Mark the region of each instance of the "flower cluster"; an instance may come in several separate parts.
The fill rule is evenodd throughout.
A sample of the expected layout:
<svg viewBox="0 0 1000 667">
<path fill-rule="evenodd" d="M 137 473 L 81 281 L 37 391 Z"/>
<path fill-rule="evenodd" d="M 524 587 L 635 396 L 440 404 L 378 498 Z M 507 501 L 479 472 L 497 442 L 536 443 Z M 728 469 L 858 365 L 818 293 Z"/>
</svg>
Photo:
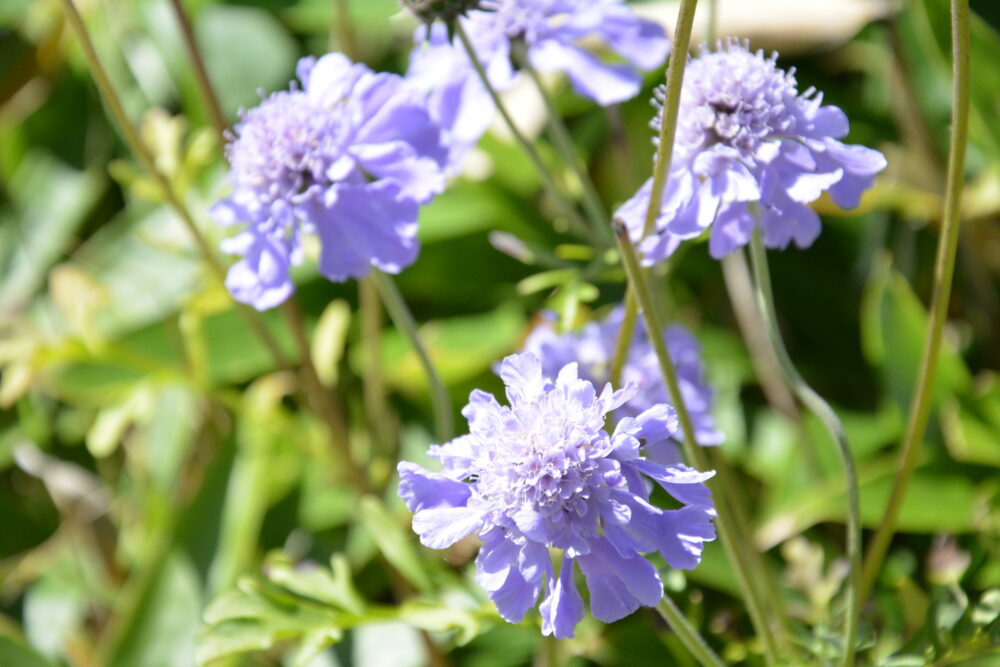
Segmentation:
<svg viewBox="0 0 1000 667">
<path fill-rule="evenodd" d="M 545 375 L 555 375 L 563 365 L 578 362 L 581 376 L 598 385 L 610 380 L 611 367 L 625 311 L 620 305 L 599 322 L 589 322 L 577 332 L 558 334 L 548 321 L 535 328 L 524 343 L 523 350 L 540 357 Z M 699 344 L 693 335 L 681 325 L 671 325 L 664 330 L 663 336 L 676 369 L 682 397 L 692 420 L 698 445 L 720 445 L 724 437 L 716 427 L 713 415 L 713 392 L 705 379 Z M 626 355 L 621 376 L 622 382 L 636 386 L 636 396 L 616 412 L 615 417 L 633 417 L 658 404 L 672 404 L 669 392 L 663 381 L 656 353 L 641 322 L 637 325 Z M 667 441 L 649 450 L 651 456 L 664 463 L 680 461 L 680 455 L 675 445 Z M 683 437 L 678 431 L 674 436 L 679 441 Z"/>
<path fill-rule="evenodd" d="M 798 247 L 809 247 L 820 233 L 820 218 L 808 205 L 826 191 L 842 208 L 853 208 L 887 162 L 879 151 L 838 141 L 848 133 L 848 119 L 838 107 L 822 104 L 822 96 L 811 89 L 799 95 L 793 71 L 785 72 L 776 66 L 776 57 L 750 51 L 745 43 L 733 40 L 690 61 L 685 71 L 671 169 L 654 233 L 643 240 L 643 227 L 652 184 L 650 180 L 615 215 L 624 220 L 648 263 L 658 262 L 671 254 L 681 241 L 697 237 L 711 227 L 709 250 L 716 259 L 746 244 L 758 223 L 767 248 L 785 248 L 793 241 Z"/>
<path fill-rule="evenodd" d="M 516 76 L 511 64 L 512 49 L 517 45 L 523 46 L 530 64 L 540 72 L 564 72 L 578 93 L 604 106 L 635 97 L 641 88 L 641 78 L 637 69 L 648 70 L 660 66 L 669 51 L 669 42 L 660 25 L 638 18 L 622 0 L 483 0 L 479 9 L 470 11 L 458 20 L 468 35 L 493 87 L 498 90 L 508 88 Z M 493 116 L 493 103 L 461 46 L 453 44 L 444 24 L 418 27 L 407 78 L 429 94 L 429 104 L 437 122 L 450 130 L 455 160 L 475 143 L 487 128 Z M 580 46 L 585 38 L 597 38 L 629 63 L 607 63 Z"/>
<path fill-rule="evenodd" d="M 579 377 L 575 362 L 562 367 L 554 378 L 544 375 L 542 361 L 531 353 L 507 356 L 499 370 L 511 406 L 503 406 L 490 395 L 476 389 L 464 411 L 471 433 L 431 449 L 430 455 L 442 464 L 442 472 L 430 472 L 415 463 L 399 463 L 400 493 L 413 513 L 413 527 L 424 545 L 441 550 L 474 533 L 484 542 L 476 561 L 478 583 L 486 590 L 503 618 L 516 623 L 535 605 L 544 585 L 548 589 L 540 606 L 543 634 L 570 638 L 585 611 L 573 578 L 577 563 L 588 585 L 592 616 L 607 623 L 622 618 L 640 607 L 656 605 L 664 592 L 657 569 L 641 554 L 659 551 L 671 567 L 689 569 L 698 564 L 705 541 L 714 539 L 712 497 L 704 482 L 715 473 L 696 471 L 680 464 L 664 465 L 645 456 L 648 449 L 676 435 L 677 421 L 672 407 L 661 404 L 620 420 L 612 434 L 604 430 L 606 415 L 626 405 L 638 392 L 634 384 L 616 392 L 607 384 L 599 395 L 592 383 Z M 667 511 L 651 504 L 647 478 L 656 482 L 682 506 Z M 558 573 L 549 554 L 550 547 L 563 550 Z"/>
<path fill-rule="evenodd" d="M 302 260 L 302 234 L 315 234 L 320 240 L 319 271 L 335 282 L 365 276 L 372 266 L 396 274 L 415 260 L 418 250 L 416 236 L 418 207 L 443 189 L 447 152 L 439 126 L 432 120 L 422 96 L 397 75 L 375 73 L 337 53 L 301 60 L 296 71 L 303 87 L 275 93 L 244 114 L 227 149 L 233 194 L 213 206 L 213 217 L 223 225 L 242 224 L 246 228 L 224 242 L 223 251 L 242 256 L 231 268 L 225 283 L 236 299 L 262 310 L 281 304 L 294 291 L 289 268 Z"/>
</svg>

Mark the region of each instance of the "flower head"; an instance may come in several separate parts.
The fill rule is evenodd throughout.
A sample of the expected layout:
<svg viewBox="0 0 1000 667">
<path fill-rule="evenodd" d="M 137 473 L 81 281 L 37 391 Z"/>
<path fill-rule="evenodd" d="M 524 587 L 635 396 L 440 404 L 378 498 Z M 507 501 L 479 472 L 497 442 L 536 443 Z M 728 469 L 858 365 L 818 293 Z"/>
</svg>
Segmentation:
<svg viewBox="0 0 1000 667">
<path fill-rule="evenodd" d="M 580 331 L 558 334 L 548 321 L 534 329 L 525 342 L 523 351 L 532 353 L 542 359 L 543 373 L 553 376 L 565 364 L 578 362 L 581 376 L 597 385 L 609 381 L 615 349 L 624 316 L 624 309 L 620 306 L 614 309 L 601 321 L 587 323 Z M 713 391 L 705 379 L 699 344 L 691 332 L 681 325 L 672 325 L 664 329 L 663 336 L 676 369 L 682 397 L 692 420 L 698 444 L 703 446 L 720 445 L 724 437 L 716 426 L 713 414 Z M 635 417 L 655 405 L 672 403 L 669 392 L 663 381 L 655 350 L 642 324 L 638 322 L 622 370 L 622 382 L 636 386 L 636 396 L 616 411 L 614 417 Z M 668 440 L 649 449 L 649 455 L 662 463 L 680 462 L 680 454 L 675 444 Z M 683 437 L 678 430 L 671 436 L 679 442 Z"/>
<path fill-rule="evenodd" d="M 293 290 L 289 267 L 302 261 L 301 236 L 305 231 L 320 238 L 319 270 L 333 282 L 366 275 L 373 266 L 395 274 L 415 260 L 418 248 L 416 234 L 418 207 L 444 188 L 442 167 L 447 158 L 439 127 L 432 121 L 423 101 L 399 76 L 375 73 L 340 54 L 329 54 L 318 60 L 309 57 L 299 62 L 298 75 L 304 88 L 275 93 L 244 114 L 227 149 L 233 195 L 213 206 L 213 216 L 221 224 L 243 224 L 246 228 L 223 244 L 224 251 L 243 256 L 230 270 L 226 284 L 236 299 L 264 310 L 283 302 Z"/>
<path fill-rule="evenodd" d="M 511 65 L 512 48 L 522 45 L 531 64 L 539 72 L 564 72 L 578 93 L 604 106 L 633 98 L 641 88 L 640 70 L 650 70 L 662 64 L 669 49 L 669 42 L 659 25 L 636 16 L 622 0 L 482 0 L 479 10 L 471 10 L 458 20 L 469 37 L 493 87 L 501 91 L 512 83 L 515 73 Z M 439 24 L 431 27 L 422 26 L 417 30 L 408 77 L 429 94 L 431 108 L 436 110 L 436 119 L 445 127 L 453 128 L 453 142 L 458 148 L 459 155 L 475 143 L 488 126 L 493 114 L 493 104 L 462 47 L 453 45 L 444 26 Z M 628 62 L 606 63 L 581 46 L 583 39 L 596 37 Z"/>
<path fill-rule="evenodd" d="M 810 89 L 800 95 L 793 72 L 776 67 L 776 54 L 766 58 L 761 51 L 751 52 L 745 43 L 732 40 L 689 61 L 685 71 L 671 170 L 654 234 L 642 240 L 643 223 L 651 188 L 650 180 L 615 215 L 625 221 L 649 264 L 657 262 L 671 254 L 681 241 L 699 236 L 711 226 L 710 253 L 718 259 L 746 243 L 758 223 L 766 246 L 785 249 L 791 242 L 802 248 L 810 246 L 820 232 L 820 218 L 808 205 L 826 191 L 843 209 L 856 207 L 863 191 L 873 185 L 874 175 L 886 167 L 886 160 L 879 151 L 838 141 L 848 133 L 848 119 L 838 107 L 822 104 L 822 95 Z"/>
<path fill-rule="evenodd" d="M 583 602 L 573 578 L 578 563 L 589 587 L 592 616 L 607 623 L 624 617 L 642 605 L 654 606 L 662 595 L 662 583 L 654 566 L 640 554 L 658 550 L 672 567 L 688 569 L 699 563 L 704 541 L 714 539 L 712 500 L 704 481 L 712 476 L 680 465 L 667 466 L 646 458 L 644 449 L 669 437 L 677 428 L 672 408 L 658 404 L 634 418 L 622 418 L 612 434 L 604 430 L 605 416 L 628 402 L 636 394 L 634 385 L 616 392 L 608 385 L 598 394 L 593 384 L 579 377 L 576 363 L 564 366 L 554 379 L 544 376 L 540 359 L 528 353 L 506 357 L 500 368 L 510 406 L 501 405 L 489 394 L 475 390 L 463 412 L 471 432 L 429 452 L 443 465 L 437 474 L 410 462 L 399 463 L 400 494 L 414 513 L 413 528 L 425 546 L 442 549 L 473 533 L 484 541 L 476 561 L 477 579 L 507 621 L 519 622 L 547 585 L 547 593 L 540 605 L 543 634 L 569 638 L 583 615 Z M 645 476 L 655 481 L 683 506 L 666 511 L 651 504 Z M 549 554 L 549 547 L 563 550 L 558 576 Z"/>
</svg>

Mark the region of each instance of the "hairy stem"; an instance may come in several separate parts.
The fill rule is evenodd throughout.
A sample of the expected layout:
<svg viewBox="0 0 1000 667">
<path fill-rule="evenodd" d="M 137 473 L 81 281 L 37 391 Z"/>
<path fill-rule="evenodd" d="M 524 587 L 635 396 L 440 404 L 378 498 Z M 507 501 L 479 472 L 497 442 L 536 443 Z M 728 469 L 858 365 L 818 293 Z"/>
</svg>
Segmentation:
<svg viewBox="0 0 1000 667">
<path fill-rule="evenodd" d="M 127 115 L 121 102 L 99 58 L 81 17 L 72 0 L 62 0 L 65 15 L 70 26 L 80 43 L 94 79 L 104 101 L 132 151 L 144 169 L 155 181 L 170 205 L 175 209 L 209 267 L 210 271 L 219 281 L 224 283 L 226 272 L 196 224 L 186 205 L 169 180 L 156 166 L 154 159 Z M 264 344 L 279 367 L 288 366 L 287 360 L 259 314 L 244 304 L 236 304 L 237 309 L 246 319 L 251 328 Z"/>
<path fill-rule="evenodd" d="M 657 610 L 661 616 L 678 638 L 703 667 L 723 667 L 725 664 L 709 646 L 705 640 L 690 623 L 668 595 L 664 594 L 657 606 Z"/>
<path fill-rule="evenodd" d="M 638 313 L 638 307 L 634 291 L 630 286 L 626 291 L 624 313 L 612 360 L 609 381 L 613 387 L 620 387 L 622 374 L 632 341 Z"/>
<path fill-rule="evenodd" d="M 430 387 L 435 420 L 436 434 L 441 442 L 450 441 L 454 435 L 451 402 L 446 388 L 435 368 L 427 350 L 421 339 L 417 325 L 403 298 L 391 277 L 373 268 L 371 278 L 377 287 L 386 308 L 396 326 L 407 339 L 417 354 L 428 380 Z"/>
<path fill-rule="evenodd" d="M 969 13 L 968 0 L 951 0 L 951 11 L 953 83 L 952 90 L 952 116 L 943 217 L 935 264 L 934 281 L 928 328 L 894 483 L 884 517 L 869 546 L 862 577 L 861 598 L 865 599 L 871 591 L 888 549 L 906 493 L 919 457 L 920 446 L 929 420 L 934 384 L 944 327 L 948 312 L 960 226 L 962 192 L 964 187 L 964 169 L 968 130 L 970 73 L 969 50 Z"/>
<path fill-rule="evenodd" d="M 191 22 L 184 8 L 181 0 L 170 0 L 180 27 L 185 45 L 194 70 L 195 80 L 213 126 L 217 132 L 220 149 L 226 145 L 226 131 L 228 127 L 217 96 L 211 83 L 205 64 L 195 37 Z"/>
<path fill-rule="evenodd" d="M 663 378 L 667 386 L 673 405 L 677 412 L 683 435 L 682 444 L 686 459 L 701 471 L 710 468 L 707 454 L 698 444 L 690 414 L 683 400 L 675 368 L 662 334 L 664 327 L 656 310 L 646 275 L 640 265 L 639 257 L 623 222 L 616 220 L 615 229 L 630 288 L 634 291 L 643 316 L 648 335 L 657 356 Z M 717 514 L 715 522 L 724 548 L 736 574 L 752 622 L 762 641 L 767 664 L 775 664 L 777 654 L 774 636 L 766 617 L 765 608 L 759 592 L 752 583 L 753 574 L 747 552 L 754 549 L 754 545 L 739 539 L 739 533 L 731 516 L 725 510 Z M 724 486 L 714 480 L 710 485 L 723 510 L 730 505 Z"/>
<path fill-rule="evenodd" d="M 859 607 L 858 600 L 861 566 L 861 528 L 859 491 L 856 467 L 842 423 L 828 403 L 806 383 L 793 364 L 783 342 L 778 324 L 766 253 L 759 225 L 754 230 L 750 243 L 750 250 L 755 281 L 760 309 L 767 327 L 770 341 L 786 380 L 803 405 L 820 420 L 836 444 L 844 471 L 848 505 L 847 532 L 846 540 L 849 565 L 846 600 L 843 665 L 854 664 Z"/>
<path fill-rule="evenodd" d="M 475 51 L 474 47 L 460 21 L 455 21 L 455 30 L 478 76 L 515 140 L 522 150 L 532 163 L 542 182 L 543 187 L 557 203 L 566 217 L 569 225 L 578 233 L 600 246 L 600 237 L 589 227 L 572 202 L 560 189 L 538 152 L 517 126 L 498 93 L 490 82 L 487 74 Z"/>
</svg>

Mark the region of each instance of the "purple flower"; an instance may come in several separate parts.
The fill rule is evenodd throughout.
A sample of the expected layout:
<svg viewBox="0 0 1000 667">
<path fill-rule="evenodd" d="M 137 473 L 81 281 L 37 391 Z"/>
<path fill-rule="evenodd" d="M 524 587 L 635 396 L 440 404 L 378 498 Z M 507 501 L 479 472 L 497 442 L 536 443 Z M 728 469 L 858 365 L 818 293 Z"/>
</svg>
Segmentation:
<svg viewBox="0 0 1000 667">
<path fill-rule="evenodd" d="M 236 299 L 262 310 L 281 304 L 293 291 L 289 266 L 302 262 L 302 233 L 315 234 L 320 239 L 319 270 L 335 283 L 364 276 L 374 267 L 396 274 L 415 260 L 419 249 L 416 237 L 418 207 L 443 189 L 447 152 L 438 126 L 432 121 L 421 95 L 397 75 L 376 73 L 338 53 L 299 61 L 297 72 L 304 88 L 275 93 L 244 114 L 227 149 L 233 194 L 213 206 L 213 217 L 222 225 L 244 224 L 246 228 L 222 244 L 224 252 L 243 256 L 230 270 L 225 283 Z"/>
<path fill-rule="evenodd" d="M 799 248 L 809 247 L 820 233 L 820 217 L 808 206 L 826 190 L 842 208 L 853 208 L 887 162 L 879 151 L 838 141 L 848 134 L 848 118 L 838 107 L 822 104 L 822 95 L 810 89 L 799 95 L 793 70 L 786 72 L 776 67 L 776 54 L 766 59 L 761 51 L 750 52 L 745 42 L 732 40 L 689 61 L 685 71 L 671 171 L 654 233 L 642 240 L 643 225 L 651 188 L 649 180 L 615 215 L 626 222 L 648 265 L 668 257 L 681 241 L 697 237 L 711 227 L 709 246 L 712 257 L 719 258 L 746 244 L 759 223 L 766 247 L 784 249 L 793 241 Z"/>
<path fill-rule="evenodd" d="M 660 26 L 638 17 L 620 0 L 483 0 L 480 10 L 471 11 L 458 20 L 469 37 L 493 87 L 501 91 L 512 83 L 515 73 L 510 63 L 513 42 L 523 42 L 532 66 L 542 72 L 564 72 L 578 93 L 604 106 L 627 100 L 638 94 L 642 83 L 638 69 L 649 70 L 661 65 L 669 50 L 669 42 Z M 492 120 L 493 104 L 460 44 L 451 44 L 444 24 L 417 28 L 408 78 L 430 95 L 430 107 L 440 125 L 451 128 L 452 142 L 459 155 L 477 142 Z M 607 63 L 580 46 L 583 39 L 596 37 L 628 62 Z"/>
<path fill-rule="evenodd" d="M 617 392 L 607 385 L 599 395 L 591 383 L 578 377 L 577 364 L 564 365 L 554 380 L 544 376 L 541 361 L 531 353 L 507 356 L 500 368 L 510 406 L 501 406 L 491 395 L 475 390 L 464 410 L 471 433 L 431 449 L 430 455 L 442 464 L 442 472 L 430 472 L 412 462 L 399 463 L 400 493 L 413 513 L 413 528 L 425 546 L 441 550 L 474 533 L 484 542 L 476 561 L 478 583 L 486 590 L 504 619 L 517 623 L 536 603 L 544 585 L 548 590 L 540 606 L 543 634 L 570 638 L 583 615 L 583 602 L 575 584 L 574 569 L 578 563 L 589 588 L 591 613 L 599 620 L 611 623 L 642 607 L 656 605 L 662 595 L 662 582 L 654 566 L 640 554 L 659 551 L 673 568 L 691 569 L 699 563 L 705 541 L 714 539 L 712 498 L 703 482 L 712 476 L 680 465 L 662 465 L 644 456 L 647 448 L 672 436 L 678 423 L 671 407 L 659 404 L 634 417 L 621 418 L 612 435 L 604 430 L 605 416 L 628 402 L 637 392 L 632 384 Z M 655 481 L 683 506 L 666 511 L 649 503 L 650 486 L 645 477 Z M 562 549 L 558 574 L 548 549 Z"/>
<path fill-rule="evenodd" d="M 580 331 L 560 334 L 547 322 L 536 327 L 525 341 L 522 351 L 534 354 L 541 359 L 545 375 L 555 375 L 564 364 L 578 362 L 581 376 L 598 385 L 609 380 L 614 353 L 625 310 L 619 305 L 600 322 L 589 322 Z M 663 335 L 676 369 L 683 400 L 692 420 L 698 444 L 704 446 L 720 445 L 724 435 L 717 429 L 713 415 L 713 391 L 705 379 L 699 344 L 693 335 L 680 324 L 665 328 Z M 655 405 L 673 403 L 663 381 L 657 357 L 643 325 L 638 322 L 622 370 L 622 382 L 635 385 L 637 392 L 634 398 L 615 412 L 614 417 L 635 417 Z M 681 461 L 679 449 L 669 440 L 649 448 L 649 455 L 662 463 L 672 463 Z M 682 439 L 680 430 L 671 435 L 676 442 Z"/>
</svg>

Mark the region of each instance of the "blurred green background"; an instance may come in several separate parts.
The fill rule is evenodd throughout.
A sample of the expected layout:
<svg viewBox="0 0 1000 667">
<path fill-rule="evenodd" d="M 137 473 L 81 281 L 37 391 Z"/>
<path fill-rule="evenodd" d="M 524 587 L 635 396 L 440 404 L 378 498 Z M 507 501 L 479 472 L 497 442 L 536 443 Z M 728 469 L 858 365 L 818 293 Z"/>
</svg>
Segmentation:
<svg viewBox="0 0 1000 667">
<path fill-rule="evenodd" d="M 57 0 L 2 0 L 0 18 L 0 665 L 187 666 L 219 656 L 219 664 L 418 665 L 430 660 L 418 628 L 430 631 L 451 664 L 493 667 L 531 664 L 541 640 L 536 619 L 514 627 L 499 620 L 469 574 L 470 548 L 431 553 L 417 546 L 392 478 L 397 458 L 420 460 L 433 437 L 427 384 L 407 343 L 388 323 L 377 349 L 361 333 L 356 284 L 330 285 L 307 263 L 295 275 L 321 377 L 342 399 L 356 455 L 385 495 L 385 505 L 368 502 L 337 481 L 343 468 L 318 421 L 296 396 L 297 376 L 276 368 L 209 273 L 184 229 L 110 122 Z M 722 7 L 721 33 L 748 35 L 756 47 L 783 47 L 782 67 L 796 66 L 801 90 L 814 85 L 851 117 L 850 141 L 882 149 L 891 165 L 858 211 L 845 214 L 823 199 L 824 231 L 812 249 L 771 254 L 782 331 L 801 372 L 843 415 L 859 463 L 864 526 L 877 527 L 884 512 L 922 343 L 941 205 L 950 99 L 948 8 L 944 0 L 891 3 L 839 0 L 841 23 L 818 22 L 810 3 L 756 2 L 761 21 L 743 26 Z M 1000 4 L 973 1 L 971 131 L 961 241 L 951 310 L 924 451 L 862 634 L 880 665 L 1000 664 L 1000 379 Z M 551 208 L 524 157 L 500 135 L 487 135 L 472 160 L 473 167 L 421 214 L 421 258 L 398 279 L 457 407 L 472 388 L 499 389 L 490 365 L 517 348 L 543 309 L 577 308 L 581 322 L 622 298 L 623 274 L 614 266 L 588 282 L 579 274 L 594 252 L 551 228 Z M 716 414 L 727 435 L 724 454 L 740 472 L 756 539 L 781 583 L 807 663 L 823 664 L 841 580 L 845 505 L 839 465 L 818 423 L 791 420 L 768 405 L 741 339 L 718 263 L 696 244 L 673 259 L 661 285 L 677 319 L 697 332 L 717 395 Z M 206 216 L 208 207 L 226 192 L 224 167 L 168 0 L 76 0 L 130 116 L 214 246 L 223 235 Z M 339 48 L 334 0 L 185 1 L 227 119 L 292 79 L 297 58 Z M 652 150 L 648 99 L 663 70 L 649 74 L 646 93 L 614 110 L 597 109 L 556 80 L 560 107 L 608 206 L 625 200 L 649 174 Z M 667 575 L 667 588 L 727 661 L 760 664 L 759 649 L 718 542 L 711 544 L 699 569 Z M 559 655 L 573 665 L 694 664 L 650 609 L 608 626 L 587 619 Z M 359 59 L 375 69 L 404 72 L 414 24 L 391 0 L 349 0 Z M 379 424 L 368 423 L 361 379 L 370 378 L 375 358 L 394 413 Z M 495 249 L 496 231 L 514 235 L 536 251 L 518 260 Z M 396 605 L 386 561 L 395 564 L 416 601 Z M 294 359 L 291 333 L 279 317 L 266 314 L 271 330 Z M 644 3 L 642 10 L 669 17 L 670 3 Z M 555 158 L 544 137 L 537 138 L 544 155 Z"/>
</svg>

